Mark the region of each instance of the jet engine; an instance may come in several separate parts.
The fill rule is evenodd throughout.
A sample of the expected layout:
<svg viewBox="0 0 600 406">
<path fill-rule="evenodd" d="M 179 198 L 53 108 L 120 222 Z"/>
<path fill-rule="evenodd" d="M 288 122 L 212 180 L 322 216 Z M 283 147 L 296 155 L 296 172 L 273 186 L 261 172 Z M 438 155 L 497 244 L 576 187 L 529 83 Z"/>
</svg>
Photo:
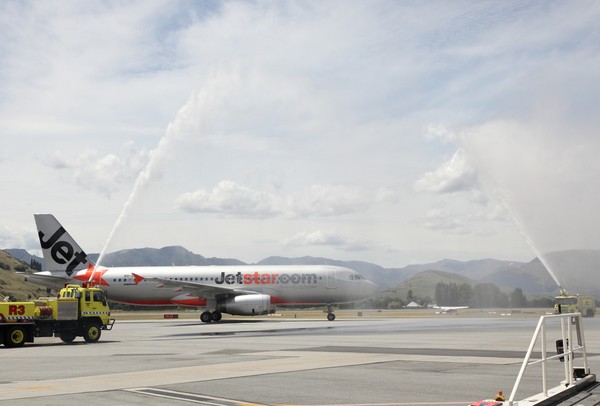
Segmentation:
<svg viewBox="0 0 600 406">
<path fill-rule="evenodd" d="M 252 294 L 248 295 L 240 295 L 231 297 L 218 301 L 217 306 L 217 311 L 233 315 L 256 315 L 274 313 L 275 308 L 271 306 L 271 299 L 270 295 L 262 294 Z"/>
</svg>

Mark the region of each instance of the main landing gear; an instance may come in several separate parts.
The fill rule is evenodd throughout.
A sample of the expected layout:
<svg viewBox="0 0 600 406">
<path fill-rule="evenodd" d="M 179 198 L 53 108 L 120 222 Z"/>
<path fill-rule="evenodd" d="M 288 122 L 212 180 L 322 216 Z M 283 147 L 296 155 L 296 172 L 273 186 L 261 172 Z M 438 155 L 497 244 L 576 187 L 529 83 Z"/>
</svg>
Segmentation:
<svg viewBox="0 0 600 406">
<path fill-rule="evenodd" d="M 205 323 L 216 322 L 220 321 L 222 318 L 222 313 L 221 313 L 217 311 L 209 312 L 210 311 L 206 311 L 200 314 L 200 320 Z"/>
<path fill-rule="evenodd" d="M 336 317 L 334 313 L 333 314 L 333 309 L 334 305 L 332 304 L 328 304 L 327 307 L 327 319 L 330 321 L 334 321 Z"/>
</svg>

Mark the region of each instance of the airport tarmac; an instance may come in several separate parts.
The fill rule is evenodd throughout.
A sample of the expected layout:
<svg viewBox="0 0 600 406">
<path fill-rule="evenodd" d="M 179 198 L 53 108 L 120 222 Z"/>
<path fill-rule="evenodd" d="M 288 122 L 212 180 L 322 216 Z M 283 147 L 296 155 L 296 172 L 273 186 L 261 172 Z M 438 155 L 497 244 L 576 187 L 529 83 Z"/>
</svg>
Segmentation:
<svg viewBox="0 0 600 406">
<path fill-rule="evenodd" d="M 0 405 L 165 405 L 242 405 L 255 404 L 280 405 L 466 405 L 476 400 L 492 397 L 501 389 L 508 398 L 539 318 L 533 317 L 498 315 L 468 317 L 452 315 L 421 317 L 386 317 L 386 313 L 373 317 L 359 317 L 356 312 L 339 316 L 331 323 L 324 318 L 300 319 L 276 317 L 254 318 L 228 318 L 219 323 L 205 324 L 195 319 L 118 320 L 112 331 L 105 331 L 97 344 L 85 344 L 80 338 L 71 344 L 63 344 L 59 339 L 43 338 L 18 350 L 0 347 L 2 370 L 0 377 Z M 600 369 L 600 319 L 583 319 L 591 373 L 597 373 Z M 531 367 L 520 389 L 518 399 L 541 392 L 541 372 L 539 367 Z M 549 370 L 550 386 L 557 386 L 564 372 L 561 363 L 556 360 Z"/>
</svg>

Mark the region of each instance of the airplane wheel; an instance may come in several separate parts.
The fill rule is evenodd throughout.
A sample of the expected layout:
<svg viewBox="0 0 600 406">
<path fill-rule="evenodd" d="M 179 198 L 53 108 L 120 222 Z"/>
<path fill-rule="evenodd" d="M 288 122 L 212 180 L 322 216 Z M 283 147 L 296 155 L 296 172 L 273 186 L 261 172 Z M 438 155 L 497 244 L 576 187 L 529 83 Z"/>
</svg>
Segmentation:
<svg viewBox="0 0 600 406">
<path fill-rule="evenodd" d="M 213 319 L 212 315 L 210 312 L 206 311 L 200 314 L 200 320 L 205 323 L 210 323 Z"/>
<path fill-rule="evenodd" d="M 211 314 L 212 318 L 212 321 L 217 322 L 221 320 L 222 318 L 222 313 L 216 311 Z"/>
<path fill-rule="evenodd" d="M 334 321 L 336 317 L 335 314 L 331 313 L 330 313 L 327 315 L 327 319 L 330 321 Z"/>
</svg>

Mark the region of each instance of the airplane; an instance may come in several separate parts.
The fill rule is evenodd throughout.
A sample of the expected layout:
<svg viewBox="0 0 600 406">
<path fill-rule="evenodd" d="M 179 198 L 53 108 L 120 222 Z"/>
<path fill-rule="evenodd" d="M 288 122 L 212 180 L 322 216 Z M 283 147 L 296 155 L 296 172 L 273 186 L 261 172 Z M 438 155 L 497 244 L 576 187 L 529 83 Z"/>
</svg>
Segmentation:
<svg viewBox="0 0 600 406">
<path fill-rule="evenodd" d="M 159 266 L 109 267 L 97 266 L 90 261 L 83 250 L 52 214 L 34 214 L 46 270 L 29 275 L 28 280 L 48 287 L 59 288 L 66 282 L 91 283 L 104 289 L 110 301 L 138 305 L 175 305 L 203 307 L 204 311 L 200 315 L 200 320 L 205 323 L 220 321 L 223 313 L 234 315 L 257 315 L 274 313 L 276 304 L 304 304 L 325 305 L 327 309 L 327 320 L 332 321 L 336 319 L 333 310 L 335 304 L 364 300 L 374 295 L 378 290 L 376 285 L 354 270 L 344 267 L 324 265 L 281 265 L 187 266 Z"/>
<path fill-rule="evenodd" d="M 468 306 L 439 306 L 435 305 L 431 307 L 434 309 L 439 309 L 439 311 L 436 311 L 435 314 L 443 314 L 454 313 L 454 312 L 458 313 L 458 310 L 464 309 L 468 309 L 470 307 Z"/>
</svg>

